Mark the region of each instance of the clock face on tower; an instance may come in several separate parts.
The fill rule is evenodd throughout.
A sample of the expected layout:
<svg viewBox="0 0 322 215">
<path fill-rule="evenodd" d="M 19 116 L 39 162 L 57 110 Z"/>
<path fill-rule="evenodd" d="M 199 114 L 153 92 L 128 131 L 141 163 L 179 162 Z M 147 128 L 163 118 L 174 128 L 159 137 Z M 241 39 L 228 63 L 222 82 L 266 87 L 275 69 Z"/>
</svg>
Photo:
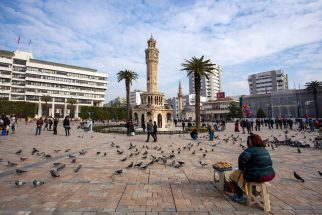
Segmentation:
<svg viewBox="0 0 322 215">
<path fill-rule="evenodd" d="M 157 58 L 157 54 L 153 54 L 153 57 L 156 58 Z"/>
</svg>

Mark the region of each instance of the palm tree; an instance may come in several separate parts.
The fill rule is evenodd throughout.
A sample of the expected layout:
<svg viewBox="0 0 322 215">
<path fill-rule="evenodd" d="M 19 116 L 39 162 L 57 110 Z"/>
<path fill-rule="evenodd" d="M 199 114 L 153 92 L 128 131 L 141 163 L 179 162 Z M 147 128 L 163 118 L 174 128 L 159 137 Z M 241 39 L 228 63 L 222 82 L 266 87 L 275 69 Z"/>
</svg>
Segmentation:
<svg viewBox="0 0 322 215">
<path fill-rule="evenodd" d="M 319 116 L 319 112 L 317 100 L 318 89 L 321 89 L 322 87 L 322 82 L 320 82 L 316 80 L 314 81 L 312 81 L 305 84 L 306 88 L 307 91 L 313 94 L 315 107 L 316 117 L 317 119 Z"/>
<path fill-rule="evenodd" d="M 72 111 L 71 114 L 72 112 L 71 117 L 72 119 L 74 116 L 74 105 L 78 103 L 77 99 L 73 98 L 68 98 L 67 101 L 67 103 L 71 105 L 71 109 Z"/>
<path fill-rule="evenodd" d="M 204 56 L 200 57 L 201 58 L 193 57 L 189 60 L 185 60 L 185 62 L 181 64 L 182 68 L 181 70 L 185 71 L 187 72 L 187 76 L 192 75 L 190 74 L 194 75 L 195 91 L 195 105 L 196 125 L 197 129 L 201 128 L 200 127 L 200 101 L 201 81 L 201 77 L 204 76 L 208 79 L 209 79 L 208 75 L 213 74 L 213 70 L 215 69 L 215 64 L 211 63 L 211 59 L 205 60 L 204 61 Z"/>
<path fill-rule="evenodd" d="M 45 106 L 46 114 L 45 116 L 48 116 L 49 112 L 48 107 L 48 102 L 52 101 L 52 97 L 48 95 L 44 95 L 40 98 L 42 99 L 40 100 L 45 102 Z"/>
<path fill-rule="evenodd" d="M 127 121 L 129 121 L 131 117 L 130 116 L 130 85 L 131 85 L 133 80 L 137 80 L 139 76 L 136 72 L 129 70 L 122 70 L 124 71 L 119 71 L 117 74 L 117 78 L 118 82 L 125 80 L 126 92 L 127 111 L 126 115 L 127 119 Z"/>
</svg>

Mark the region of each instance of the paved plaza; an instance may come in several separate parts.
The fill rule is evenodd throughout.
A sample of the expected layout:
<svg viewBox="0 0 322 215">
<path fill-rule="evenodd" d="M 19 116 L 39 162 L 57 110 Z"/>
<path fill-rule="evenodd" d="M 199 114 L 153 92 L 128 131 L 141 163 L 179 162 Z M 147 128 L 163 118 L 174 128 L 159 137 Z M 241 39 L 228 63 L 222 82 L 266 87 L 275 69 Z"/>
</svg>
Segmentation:
<svg viewBox="0 0 322 215">
<path fill-rule="evenodd" d="M 216 133 L 220 138 L 215 140 L 216 146 L 201 135 L 201 139 L 193 141 L 188 134 L 182 135 L 159 135 L 157 143 L 145 143 L 146 135 L 140 135 L 129 137 L 121 134 L 85 133 L 81 130 L 76 129 L 76 124 L 72 126 L 71 136 L 65 138 L 63 128 L 59 127 L 57 136 L 53 135 L 51 131 L 45 131 L 39 136 L 35 136 L 35 123 L 26 125 L 20 122 L 17 127 L 17 134 L 0 137 L 0 199 L 0 214 L 152 214 L 266 214 L 261 208 L 251 208 L 231 201 L 230 194 L 217 190 L 214 186 L 212 164 L 218 161 L 227 161 L 232 163 L 233 167 L 237 167 L 238 156 L 242 151 L 240 144 L 246 145 L 246 134 L 234 133 L 232 124 L 228 124 L 226 131 Z M 268 147 L 273 160 L 273 165 L 277 175 L 269 188 L 272 214 L 322 214 L 322 178 L 317 171 L 322 171 L 322 150 L 312 148 L 301 148 L 302 153 L 298 153 L 296 148 L 285 146 L 280 146 L 274 150 Z M 181 168 L 175 168 L 171 166 L 171 159 L 165 165 L 158 162 L 144 169 L 134 168 L 124 168 L 132 162 L 136 164 L 141 160 L 144 164 L 150 161 L 151 156 L 170 155 L 174 149 L 175 159 L 186 162 Z M 312 140 L 318 132 L 302 134 L 291 130 L 288 135 L 297 140 L 302 140 L 313 145 Z M 282 130 L 270 130 L 263 128 L 259 133 L 263 139 L 272 138 L 271 134 L 282 140 L 285 134 Z M 49 172 L 56 161 L 66 164 L 59 177 L 53 178 Z M 305 180 L 304 184 L 293 177 L 293 171 L 297 171 Z M 45 181 L 44 185 L 34 187 L 32 183 L 34 179 Z M 16 179 L 28 182 L 19 188 L 15 184 Z M 232 134 L 239 139 L 234 145 L 231 137 L 225 142 Z M 16 168 L 27 170 L 26 173 L 16 174 Z M 69 155 L 75 155 L 77 160 L 73 164 Z M 190 143 L 195 145 L 189 150 L 183 148 Z M 31 155 L 34 146 L 41 152 Z M 17 166 L 8 167 L 8 161 L 17 163 Z M 76 174 L 74 170 L 80 163 L 82 167 Z M 45 158 L 42 152 L 50 154 L 53 158 Z M 133 149 L 128 150 L 130 143 L 137 146 Z M 144 151 L 148 152 L 146 160 L 142 158 Z M 123 173 L 119 174 L 114 173 L 118 169 L 123 169 Z M 88 152 L 84 155 L 78 153 L 83 149 Z M 209 165 L 201 167 L 199 160 Z M 21 162 L 20 157 L 29 158 Z M 136 148 L 140 154 L 134 155 Z M 125 152 L 118 155 L 117 150 Z M 121 147 L 112 146 L 112 142 Z M 178 155 L 178 147 L 182 151 Z M 126 161 L 120 160 L 128 156 Z M 21 149 L 21 154 L 15 154 Z M 145 144 L 149 149 L 143 148 Z M 191 155 L 194 150 L 196 155 Z M 132 152 L 133 156 L 129 157 Z"/>
</svg>

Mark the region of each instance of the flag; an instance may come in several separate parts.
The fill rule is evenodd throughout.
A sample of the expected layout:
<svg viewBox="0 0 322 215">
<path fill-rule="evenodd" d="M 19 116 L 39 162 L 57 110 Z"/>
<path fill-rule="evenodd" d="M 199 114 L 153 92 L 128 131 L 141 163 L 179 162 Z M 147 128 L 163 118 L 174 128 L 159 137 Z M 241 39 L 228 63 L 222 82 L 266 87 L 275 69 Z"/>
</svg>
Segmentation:
<svg viewBox="0 0 322 215">
<path fill-rule="evenodd" d="M 20 43 L 20 35 L 19 35 L 18 39 L 17 43 L 18 42 L 19 45 Z"/>
<path fill-rule="evenodd" d="M 29 45 L 30 47 L 31 44 L 31 40 L 30 38 Z"/>
</svg>

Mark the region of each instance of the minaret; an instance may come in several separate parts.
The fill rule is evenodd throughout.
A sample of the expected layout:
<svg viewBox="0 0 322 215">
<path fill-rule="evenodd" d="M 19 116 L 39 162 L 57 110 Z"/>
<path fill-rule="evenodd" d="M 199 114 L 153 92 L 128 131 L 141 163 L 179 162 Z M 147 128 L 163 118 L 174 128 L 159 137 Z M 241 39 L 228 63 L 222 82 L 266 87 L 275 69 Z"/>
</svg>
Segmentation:
<svg viewBox="0 0 322 215">
<path fill-rule="evenodd" d="M 158 55 L 159 52 L 157 48 L 156 47 L 156 41 L 151 34 L 151 38 L 146 42 L 148 43 L 148 47 L 145 51 L 146 56 L 147 72 L 147 93 L 156 93 L 158 92 L 157 83 L 158 83 L 157 76 Z"/>
<path fill-rule="evenodd" d="M 179 81 L 179 85 L 178 100 L 178 113 L 180 117 L 181 111 L 182 113 L 182 101 L 183 93 L 182 92 L 181 81 Z"/>
</svg>

